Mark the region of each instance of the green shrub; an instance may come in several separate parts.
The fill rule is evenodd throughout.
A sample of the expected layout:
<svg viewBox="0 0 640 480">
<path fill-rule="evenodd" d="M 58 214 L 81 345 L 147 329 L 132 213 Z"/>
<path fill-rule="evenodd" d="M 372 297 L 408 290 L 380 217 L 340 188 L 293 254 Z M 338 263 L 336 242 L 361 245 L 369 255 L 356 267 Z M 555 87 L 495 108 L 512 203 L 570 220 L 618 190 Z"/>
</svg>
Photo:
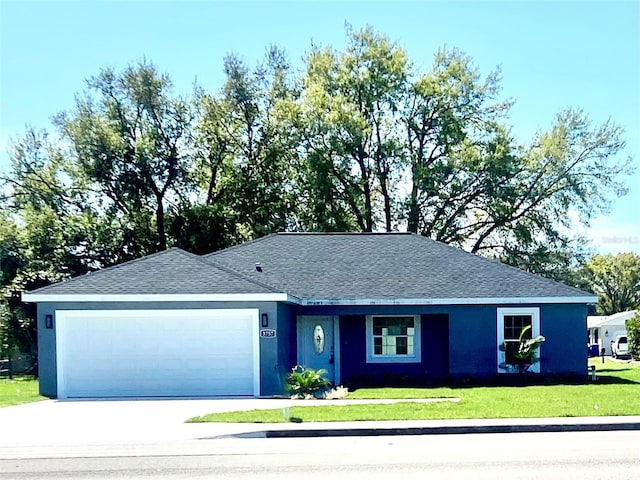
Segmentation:
<svg viewBox="0 0 640 480">
<path fill-rule="evenodd" d="M 310 397 L 319 398 L 323 398 L 327 392 L 331 390 L 331 383 L 324 376 L 327 372 L 321 369 L 319 370 L 309 369 L 297 364 L 288 375 L 287 380 L 287 389 L 290 394 L 297 398 L 306 398 Z"/>
<path fill-rule="evenodd" d="M 634 360 L 640 360 L 640 311 L 637 311 L 634 317 L 630 319 L 626 320 L 625 324 L 627 332 L 628 342 L 629 348 L 629 352 Z"/>
</svg>

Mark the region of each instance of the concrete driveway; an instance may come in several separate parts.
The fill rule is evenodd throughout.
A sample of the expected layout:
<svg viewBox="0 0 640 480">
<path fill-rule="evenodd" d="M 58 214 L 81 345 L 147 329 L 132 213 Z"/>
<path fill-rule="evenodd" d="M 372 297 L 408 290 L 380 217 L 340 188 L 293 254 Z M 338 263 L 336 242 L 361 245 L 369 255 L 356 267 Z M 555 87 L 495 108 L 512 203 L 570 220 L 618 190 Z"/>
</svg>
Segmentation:
<svg viewBox="0 0 640 480">
<path fill-rule="evenodd" d="M 292 400 L 280 399 L 226 398 L 222 399 L 182 399 L 80 400 L 49 400 L 9 407 L 0 408 L 0 446 L 19 445 L 107 442 L 115 440 L 143 441 L 148 440 L 175 440 L 227 434 L 238 431 L 238 425 L 210 424 L 184 424 L 185 419 L 206 413 L 261 408 L 285 408 L 293 404 Z"/>
</svg>

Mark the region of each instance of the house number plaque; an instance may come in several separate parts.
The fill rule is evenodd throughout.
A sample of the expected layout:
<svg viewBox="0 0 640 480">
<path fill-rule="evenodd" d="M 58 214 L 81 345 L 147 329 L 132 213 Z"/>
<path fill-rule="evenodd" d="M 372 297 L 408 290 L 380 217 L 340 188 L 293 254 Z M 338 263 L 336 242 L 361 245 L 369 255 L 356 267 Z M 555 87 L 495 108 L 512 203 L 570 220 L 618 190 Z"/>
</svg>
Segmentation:
<svg viewBox="0 0 640 480">
<path fill-rule="evenodd" d="M 273 329 L 262 329 L 260 332 L 260 337 L 265 338 L 272 338 L 276 337 L 276 331 Z"/>
</svg>

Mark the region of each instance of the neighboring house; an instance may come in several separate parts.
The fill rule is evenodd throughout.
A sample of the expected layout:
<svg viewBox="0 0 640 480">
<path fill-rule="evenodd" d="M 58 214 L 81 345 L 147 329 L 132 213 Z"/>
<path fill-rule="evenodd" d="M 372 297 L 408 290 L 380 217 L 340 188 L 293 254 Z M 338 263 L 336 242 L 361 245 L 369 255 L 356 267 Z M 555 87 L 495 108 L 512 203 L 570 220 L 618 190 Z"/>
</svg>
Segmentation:
<svg viewBox="0 0 640 480">
<path fill-rule="evenodd" d="M 619 335 L 627 335 L 625 321 L 635 316 L 636 310 L 631 311 L 621 312 L 607 316 L 587 316 L 587 330 L 590 345 L 598 345 L 599 353 L 603 347 L 605 350 L 605 355 L 611 355 L 611 342 Z"/>
<path fill-rule="evenodd" d="M 547 337 L 532 371 L 553 375 L 585 376 L 586 360 L 586 306 L 598 299 L 588 293 L 414 234 L 318 234 L 286 233 L 272 235 L 202 257 L 173 249 L 23 294 L 24 301 L 37 303 L 41 394 L 53 397 L 188 396 L 238 395 L 268 396 L 282 393 L 285 376 L 295 364 L 326 369 L 332 382 L 351 385 L 396 383 L 429 384 L 459 378 L 489 379 L 517 370 L 510 358 L 523 328 L 531 324 L 533 334 Z"/>
</svg>

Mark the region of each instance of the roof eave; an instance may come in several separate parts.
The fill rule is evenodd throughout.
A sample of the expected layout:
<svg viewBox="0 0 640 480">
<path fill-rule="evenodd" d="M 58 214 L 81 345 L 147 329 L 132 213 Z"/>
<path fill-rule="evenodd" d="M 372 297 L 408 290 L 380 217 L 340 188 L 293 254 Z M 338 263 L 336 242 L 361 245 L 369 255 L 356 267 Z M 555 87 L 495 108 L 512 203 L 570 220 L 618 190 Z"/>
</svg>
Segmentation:
<svg viewBox="0 0 640 480">
<path fill-rule="evenodd" d="M 250 293 L 228 294 L 64 294 L 22 293 L 22 301 L 31 303 L 84 302 L 96 303 L 121 302 L 185 302 L 198 301 L 221 302 L 256 302 L 269 301 L 282 302 L 307 306 L 357 306 L 380 305 L 508 305 L 533 304 L 589 304 L 598 302 L 597 296 L 555 297 L 496 297 L 474 298 L 363 298 L 347 299 L 315 298 L 303 299 L 287 293 Z"/>
<path fill-rule="evenodd" d="M 586 304 L 597 303 L 597 296 L 576 296 L 574 297 L 496 297 L 474 298 L 413 298 L 379 299 L 373 298 L 363 299 L 359 298 L 353 299 L 304 299 L 301 305 L 310 306 L 342 306 L 357 305 L 361 306 L 372 305 L 501 305 L 524 304 Z"/>
<path fill-rule="evenodd" d="M 197 301 L 220 302 L 268 302 L 272 301 L 277 302 L 295 303 L 300 304 L 301 300 L 294 296 L 284 293 L 248 293 L 226 294 L 59 294 L 29 293 L 27 292 L 22 294 L 22 302 L 34 303 L 83 302 L 95 303 L 122 302 L 193 302 Z"/>
</svg>

